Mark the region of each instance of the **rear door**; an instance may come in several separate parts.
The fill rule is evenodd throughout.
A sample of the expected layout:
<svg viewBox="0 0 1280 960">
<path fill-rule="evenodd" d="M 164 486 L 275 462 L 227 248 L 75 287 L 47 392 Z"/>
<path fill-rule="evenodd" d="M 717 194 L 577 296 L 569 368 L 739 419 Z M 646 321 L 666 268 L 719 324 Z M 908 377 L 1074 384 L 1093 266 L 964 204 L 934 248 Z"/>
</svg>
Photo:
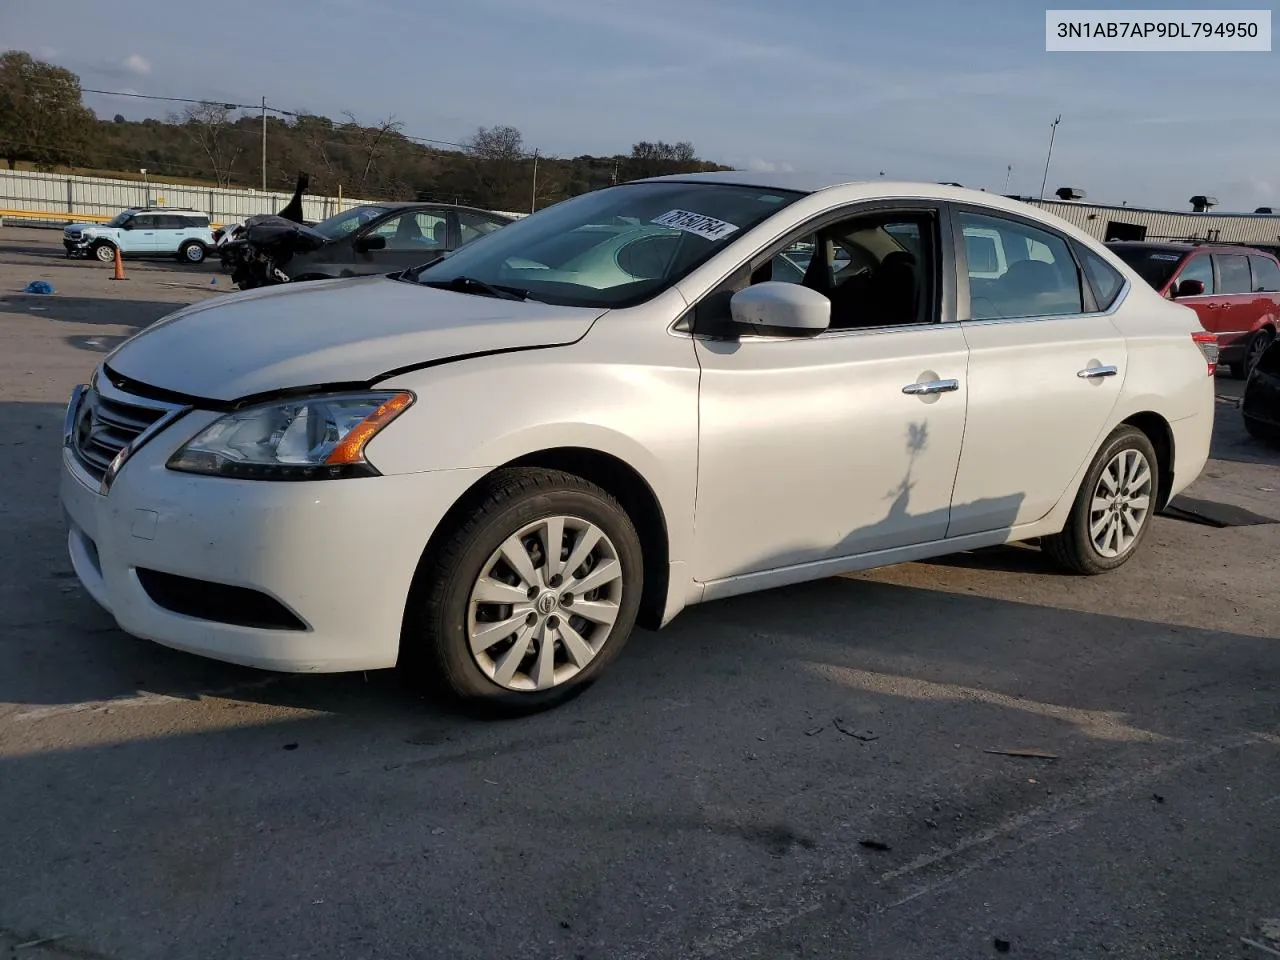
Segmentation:
<svg viewBox="0 0 1280 960">
<path fill-rule="evenodd" d="M 1213 258 L 1221 306 L 1218 312 L 1219 329 L 1213 331 L 1218 334 L 1219 347 L 1225 363 L 1238 360 L 1250 333 L 1262 315 L 1266 312 L 1267 299 L 1254 293 L 1248 257 L 1243 254 L 1213 253 Z"/>
<path fill-rule="evenodd" d="M 1007 529 L 1042 519 L 1059 501 L 1102 437 L 1123 384 L 1127 360 L 1127 346 L 1107 311 L 1122 294 L 1124 279 L 1113 280 L 1102 308 L 1066 237 L 1013 214 L 993 214 L 977 207 L 957 206 L 953 215 L 960 268 L 958 311 L 970 354 L 968 406 L 964 442 L 953 496 L 948 537 Z M 989 506 L 1006 501 L 1019 504 L 1013 516 Z M 1099 257 L 1091 269 L 1102 275 L 1115 271 Z M 971 246 L 975 263 L 968 263 Z"/>
<path fill-rule="evenodd" d="M 155 250 L 160 253 L 176 253 L 187 234 L 186 218 L 180 215 L 159 215 L 157 219 L 156 241 Z"/>
</svg>

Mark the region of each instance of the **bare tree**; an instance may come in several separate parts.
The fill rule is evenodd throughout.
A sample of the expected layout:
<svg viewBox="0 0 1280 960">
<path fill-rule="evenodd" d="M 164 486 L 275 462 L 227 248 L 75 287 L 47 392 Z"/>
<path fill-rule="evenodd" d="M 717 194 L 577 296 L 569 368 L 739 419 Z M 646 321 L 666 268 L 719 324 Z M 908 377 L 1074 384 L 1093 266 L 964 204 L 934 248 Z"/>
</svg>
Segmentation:
<svg viewBox="0 0 1280 960">
<path fill-rule="evenodd" d="M 173 118 L 190 140 L 198 146 L 209 160 L 218 186 L 225 187 L 229 185 L 234 164 L 243 151 L 243 147 L 234 143 L 234 129 L 230 121 L 233 109 L 221 104 L 207 102 L 187 106 L 180 116 Z"/>
<path fill-rule="evenodd" d="M 479 128 L 468 144 L 473 170 L 473 178 L 479 195 L 487 197 L 490 204 L 505 209 L 523 209 L 529 203 L 533 165 L 532 156 L 525 152 L 522 133 L 512 126 L 499 126 L 492 128 Z"/>
<path fill-rule="evenodd" d="M 348 120 L 347 131 L 352 134 L 362 159 L 362 170 L 355 188 L 357 193 L 363 192 L 370 175 L 378 163 L 385 155 L 389 146 L 399 135 L 404 123 L 395 119 L 394 115 L 368 126 L 361 124 L 352 113 L 348 112 L 344 114 Z"/>
</svg>

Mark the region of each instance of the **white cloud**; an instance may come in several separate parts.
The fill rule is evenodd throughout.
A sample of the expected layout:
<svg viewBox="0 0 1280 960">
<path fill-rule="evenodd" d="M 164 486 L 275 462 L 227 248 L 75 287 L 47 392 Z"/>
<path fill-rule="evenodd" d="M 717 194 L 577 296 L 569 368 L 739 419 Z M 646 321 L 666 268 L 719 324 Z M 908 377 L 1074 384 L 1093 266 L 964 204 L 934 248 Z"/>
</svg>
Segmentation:
<svg viewBox="0 0 1280 960">
<path fill-rule="evenodd" d="M 150 62 L 145 58 L 140 55 L 135 53 L 128 56 L 123 62 L 124 68 L 130 72 L 139 75 L 147 75 L 151 73 L 152 68 Z"/>
</svg>

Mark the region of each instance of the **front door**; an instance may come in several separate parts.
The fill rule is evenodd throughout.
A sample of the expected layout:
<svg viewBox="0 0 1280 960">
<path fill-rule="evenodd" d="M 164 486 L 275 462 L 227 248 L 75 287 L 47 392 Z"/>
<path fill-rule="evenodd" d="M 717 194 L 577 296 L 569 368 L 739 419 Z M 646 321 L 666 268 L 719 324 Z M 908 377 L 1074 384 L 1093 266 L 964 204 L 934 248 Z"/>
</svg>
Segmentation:
<svg viewBox="0 0 1280 960">
<path fill-rule="evenodd" d="M 448 215 L 444 210 L 416 209 L 407 211 L 383 221 L 363 235 L 383 239 L 386 245 L 379 249 L 361 249 L 360 237 L 355 238 L 354 271 L 360 274 L 383 273 L 405 269 L 426 263 L 450 249 L 450 231 Z"/>
<path fill-rule="evenodd" d="M 1043 518 L 1059 501 L 1100 440 L 1123 384 L 1127 359 L 1127 345 L 1107 313 L 1098 310 L 1066 238 L 1015 217 L 991 216 L 960 208 L 954 216 L 967 254 L 975 241 L 964 272 L 968 287 L 958 299 L 964 335 L 969 348 L 968 409 L 964 443 L 952 504 L 948 537 L 1005 530 Z M 995 267 L 988 248 L 994 236 L 1002 261 Z M 1112 269 L 1099 258 L 1099 271 Z"/>
<path fill-rule="evenodd" d="M 148 254 L 156 252 L 160 242 L 158 237 L 159 215 L 146 213 L 136 215 L 129 220 L 129 229 L 121 231 L 121 245 L 123 253 L 136 254 Z"/>
<path fill-rule="evenodd" d="M 832 328 L 816 337 L 695 336 L 695 350 L 701 368 L 698 490 L 695 515 L 695 579 L 704 582 L 941 539 L 946 532 L 953 485 L 963 437 L 967 396 L 967 345 L 940 294 L 944 269 L 952 269 L 950 253 L 942 249 L 938 209 L 912 209 L 859 214 L 784 241 L 776 255 L 750 274 L 751 281 L 778 280 L 803 283 L 825 293 L 833 303 Z"/>
</svg>

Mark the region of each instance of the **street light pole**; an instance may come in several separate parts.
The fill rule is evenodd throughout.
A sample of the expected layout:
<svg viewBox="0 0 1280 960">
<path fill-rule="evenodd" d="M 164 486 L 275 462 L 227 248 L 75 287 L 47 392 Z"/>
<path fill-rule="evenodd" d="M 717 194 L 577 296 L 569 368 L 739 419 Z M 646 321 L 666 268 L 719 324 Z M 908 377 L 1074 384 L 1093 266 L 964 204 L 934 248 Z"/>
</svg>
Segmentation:
<svg viewBox="0 0 1280 960">
<path fill-rule="evenodd" d="M 534 150 L 534 195 L 529 202 L 529 212 L 534 212 L 538 211 L 538 151 Z"/>
<path fill-rule="evenodd" d="M 1008 164 L 1007 168 L 1006 179 L 1004 185 L 1003 194 L 1008 194 L 1008 189 L 1011 176 L 1012 166 Z"/>
<path fill-rule="evenodd" d="M 1056 128 L 1062 118 L 1060 114 L 1051 125 L 1051 134 L 1045 168 L 1040 195 L 1040 199 L 1044 200 L 1044 193 L 1047 180 L 1054 142 L 1054 138 L 1056 134 Z"/>
<path fill-rule="evenodd" d="M 266 167 L 267 145 L 267 109 L 265 95 L 262 98 L 262 133 L 261 166 L 262 190 L 265 194 L 267 190 L 267 176 Z"/>
</svg>

